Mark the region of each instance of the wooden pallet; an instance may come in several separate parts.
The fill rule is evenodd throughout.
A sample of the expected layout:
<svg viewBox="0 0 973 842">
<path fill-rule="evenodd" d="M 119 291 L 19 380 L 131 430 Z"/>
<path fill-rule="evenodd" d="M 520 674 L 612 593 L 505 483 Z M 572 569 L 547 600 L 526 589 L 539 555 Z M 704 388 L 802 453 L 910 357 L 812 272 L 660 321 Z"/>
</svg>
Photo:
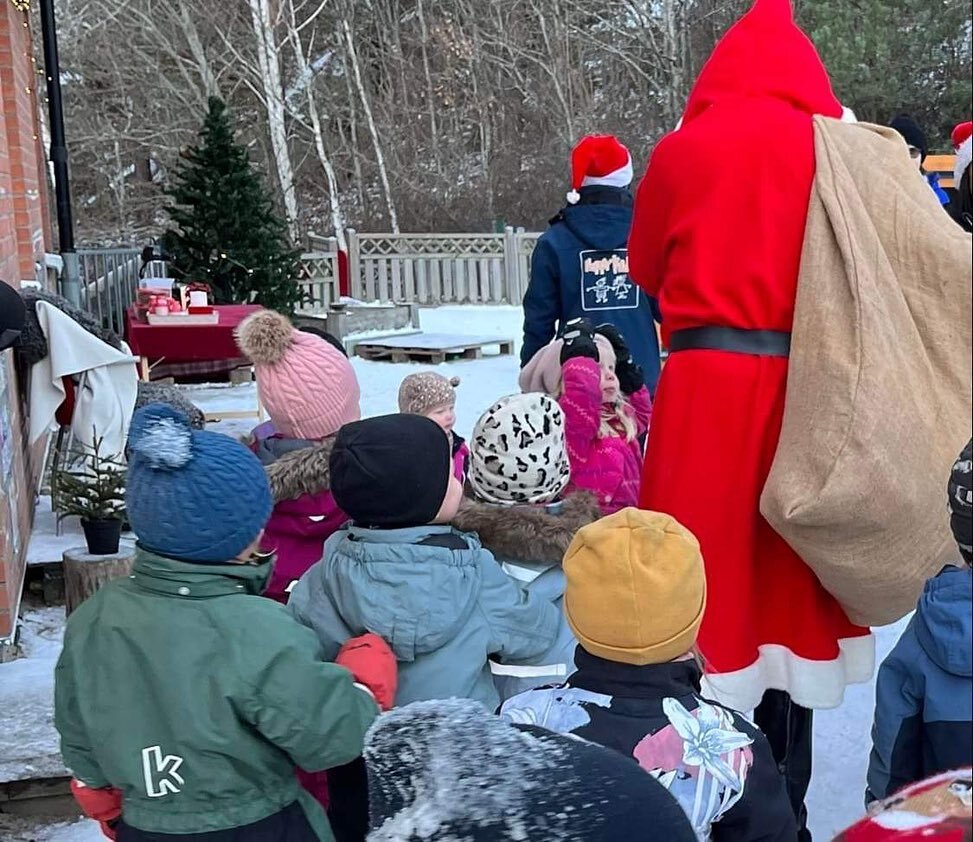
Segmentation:
<svg viewBox="0 0 973 842">
<path fill-rule="evenodd" d="M 394 363 L 417 361 L 439 364 L 451 359 L 477 360 L 482 358 L 484 347 L 499 346 L 499 355 L 512 355 L 514 351 L 514 339 L 489 336 L 470 336 L 446 334 L 419 334 L 360 341 L 355 345 L 355 355 L 368 360 L 388 360 Z"/>
</svg>

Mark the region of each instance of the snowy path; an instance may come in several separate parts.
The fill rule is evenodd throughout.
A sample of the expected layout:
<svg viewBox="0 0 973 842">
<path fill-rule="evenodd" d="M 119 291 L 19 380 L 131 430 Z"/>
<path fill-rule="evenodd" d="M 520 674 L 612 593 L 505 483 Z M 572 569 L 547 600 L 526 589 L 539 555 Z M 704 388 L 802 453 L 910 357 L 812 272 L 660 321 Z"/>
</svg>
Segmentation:
<svg viewBox="0 0 973 842">
<path fill-rule="evenodd" d="M 874 697 L 874 683 L 849 688 L 841 708 L 815 714 L 815 766 L 808 802 L 815 842 L 824 842 L 861 815 Z M 0 730 L 0 781 L 18 763 L 26 765 L 29 758 L 42 758 L 37 767 L 40 772 L 56 761 L 56 736 L 51 725 L 53 669 L 59 648 L 58 608 L 32 613 L 28 628 L 28 658 L 0 667 L 0 716 L 14 727 L 9 735 Z M 518 358 L 498 357 L 444 364 L 435 368 L 447 376 L 457 375 L 463 380 L 458 390 L 457 431 L 467 437 L 479 416 L 496 398 L 517 391 Z M 421 311 L 422 326 L 425 331 L 520 336 L 521 309 L 510 307 L 451 307 Z M 363 389 L 362 409 L 365 416 L 397 412 L 397 387 L 406 374 L 429 366 L 352 360 Z M 255 388 L 250 385 L 238 387 L 204 387 L 191 389 L 188 396 L 204 410 L 255 407 Z M 54 825 L 9 837 L 12 842 L 94 842 L 102 838 L 93 822 Z M 885 656 L 905 626 L 906 620 L 877 631 L 877 664 Z M 234 420 L 210 426 L 232 435 L 242 435 L 252 427 L 254 422 Z M 16 741 L 17 753 L 3 739 Z"/>
<path fill-rule="evenodd" d="M 0 665 L 0 753 L 0 782 L 30 778 L 43 778 L 65 774 L 59 751 L 58 738 L 53 726 L 53 671 L 62 644 L 65 609 L 58 607 L 25 612 L 20 641 L 26 657 Z"/>
<path fill-rule="evenodd" d="M 5 842 L 106 842 L 106 838 L 101 834 L 98 824 L 89 820 L 66 821 L 56 821 L 52 823 L 43 823 L 37 820 L 21 819 L 0 814 L 0 837 Z"/>
</svg>

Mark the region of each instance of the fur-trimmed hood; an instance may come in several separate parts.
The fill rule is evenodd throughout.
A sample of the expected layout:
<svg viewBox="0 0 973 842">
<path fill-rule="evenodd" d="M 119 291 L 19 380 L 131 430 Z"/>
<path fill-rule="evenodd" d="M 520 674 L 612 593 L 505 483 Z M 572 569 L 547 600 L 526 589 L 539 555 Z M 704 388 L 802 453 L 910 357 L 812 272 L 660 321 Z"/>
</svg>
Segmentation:
<svg viewBox="0 0 973 842">
<path fill-rule="evenodd" d="M 565 498 L 560 514 L 554 514 L 549 507 L 528 505 L 510 507 L 487 504 L 471 499 L 464 500 L 452 524 L 457 530 L 476 533 L 484 546 L 500 561 L 560 563 L 576 533 L 582 527 L 599 519 L 601 514 L 596 498 L 588 492 L 578 492 Z"/>
<path fill-rule="evenodd" d="M 36 314 L 37 301 L 43 301 L 59 309 L 87 331 L 115 349 L 122 350 L 122 344 L 119 336 L 112 331 L 103 327 L 92 315 L 76 307 L 59 295 L 41 290 L 25 289 L 20 293 L 25 305 L 25 320 L 18 350 L 27 365 L 31 366 L 48 356 L 49 346 Z"/>
<path fill-rule="evenodd" d="M 257 454 L 264 464 L 270 485 L 274 503 L 297 499 L 305 495 L 314 495 L 330 491 L 330 473 L 329 462 L 334 443 L 334 437 L 318 442 L 313 442 L 275 438 L 270 438 L 259 441 L 256 446 Z"/>
</svg>

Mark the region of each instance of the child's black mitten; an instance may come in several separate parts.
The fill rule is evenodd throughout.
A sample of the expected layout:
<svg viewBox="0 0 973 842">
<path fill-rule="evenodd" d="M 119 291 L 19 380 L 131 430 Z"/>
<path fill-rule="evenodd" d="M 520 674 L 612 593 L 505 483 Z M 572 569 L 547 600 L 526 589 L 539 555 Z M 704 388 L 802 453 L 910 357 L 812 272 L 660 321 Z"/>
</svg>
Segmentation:
<svg viewBox="0 0 973 842">
<path fill-rule="evenodd" d="M 627 396 L 640 390 L 644 385 L 644 374 L 640 366 L 635 363 L 625 339 L 615 326 L 610 324 L 601 324 L 595 328 L 595 332 L 606 338 L 611 344 L 616 356 L 616 365 L 615 370 L 621 392 Z"/>
<path fill-rule="evenodd" d="M 597 362 L 599 361 L 599 354 L 594 338 L 594 331 L 589 321 L 582 318 L 576 318 L 565 323 L 562 332 L 563 345 L 560 356 L 560 361 L 562 365 L 568 360 L 574 358 L 589 358 Z"/>
</svg>

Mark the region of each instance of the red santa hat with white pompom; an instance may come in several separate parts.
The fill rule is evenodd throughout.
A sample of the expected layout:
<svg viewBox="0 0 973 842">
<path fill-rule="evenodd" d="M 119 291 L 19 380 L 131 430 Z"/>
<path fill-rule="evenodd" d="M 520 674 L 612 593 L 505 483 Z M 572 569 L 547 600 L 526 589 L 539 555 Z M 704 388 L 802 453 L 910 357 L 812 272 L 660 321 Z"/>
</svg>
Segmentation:
<svg viewBox="0 0 973 842">
<path fill-rule="evenodd" d="M 631 156 L 628 149 L 613 135 L 589 135 L 582 138 L 573 149 L 571 159 L 572 171 L 571 190 L 567 195 L 567 201 L 571 204 L 576 204 L 580 199 L 579 191 L 582 187 L 591 186 L 628 187 L 631 183 L 634 175 Z"/>
<path fill-rule="evenodd" d="M 956 155 L 954 171 L 954 188 L 959 188 L 961 178 L 973 159 L 973 122 L 967 121 L 957 125 L 953 130 L 951 138 Z"/>
</svg>

